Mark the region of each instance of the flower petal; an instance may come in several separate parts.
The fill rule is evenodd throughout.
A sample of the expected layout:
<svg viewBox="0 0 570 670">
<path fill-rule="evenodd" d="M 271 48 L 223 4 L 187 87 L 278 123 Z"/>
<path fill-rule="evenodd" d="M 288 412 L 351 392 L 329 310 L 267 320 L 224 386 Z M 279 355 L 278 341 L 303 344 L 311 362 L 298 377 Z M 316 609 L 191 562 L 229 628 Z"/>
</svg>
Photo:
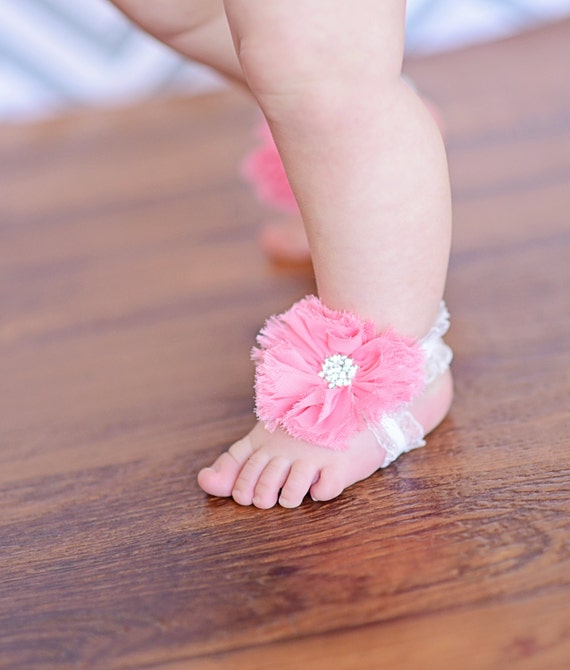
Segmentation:
<svg viewBox="0 0 570 670">
<path fill-rule="evenodd" d="M 281 424 L 292 436 L 333 449 L 345 449 L 351 435 L 363 429 L 368 421 L 378 421 L 382 415 L 410 402 L 425 384 L 425 363 L 423 349 L 413 340 L 400 336 L 391 330 L 376 334 L 373 322 L 363 321 L 353 314 L 332 310 L 326 307 L 314 296 L 309 296 L 284 313 L 269 319 L 257 339 L 258 345 L 251 354 L 257 365 L 256 376 L 257 415 L 271 428 Z M 331 355 L 336 353 L 351 357 L 359 368 L 348 386 L 330 388 L 319 375 L 323 362 Z"/>
</svg>

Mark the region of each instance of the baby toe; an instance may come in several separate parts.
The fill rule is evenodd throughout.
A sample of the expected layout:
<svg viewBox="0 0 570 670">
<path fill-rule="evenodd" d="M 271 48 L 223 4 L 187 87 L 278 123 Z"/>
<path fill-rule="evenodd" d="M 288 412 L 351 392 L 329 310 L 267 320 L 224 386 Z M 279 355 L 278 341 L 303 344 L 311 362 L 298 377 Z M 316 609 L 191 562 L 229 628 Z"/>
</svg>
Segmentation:
<svg viewBox="0 0 570 670">
<path fill-rule="evenodd" d="M 314 483 L 310 490 L 311 498 L 315 501 L 326 501 L 334 498 L 341 494 L 345 486 L 344 478 L 337 468 L 330 466 L 322 468 L 318 481 Z"/>
<path fill-rule="evenodd" d="M 279 503 L 282 507 L 291 508 L 298 507 L 302 502 L 309 489 L 316 479 L 318 475 L 318 467 L 306 461 L 296 461 L 292 466 L 279 498 Z"/>
<path fill-rule="evenodd" d="M 277 502 L 280 490 L 286 480 L 291 468 L 290 460 L 282 457 L 276 457 L 269 462 L 261 474 L 255 487 L 253 502 L 255 506 L 261 509 L 267 509 L 273 507 Z"/>
<path fill-rule="evenodd" d="M 204 468 L 198 473 L 198 484 L 208 494 L 221 497 L 226 497 L 230 496 L 240 470 L 235 461 L 226 451 L 216 460 L 212 466 Z"/>
<path fill-rule="evenodd" d="M 260 476 L 271 458 L 262 450 L 253 453 L 248 459 L 241 470 L 232 491 L 232 496 L 237 503 L 241 505 L 251 505 L 253 500 L 254 491 Z"/>
<path fill-rule="evenodd" d="M 231 445 L 226 453 L 234 460 L 239 471 L 256 450 L 249 434 Z"/>
<path fill-rule="evenodd" d="M 233 490 L 237 479 L 244 464 L 254 451 L 252 443 L 248 435 L 246 437 L 233 444 L 229 449 L 218 457 L 211 466 L 204 468 L 199 472 L 197 477 L 199 486 L 208 494 L 221 497 L 227 497 L 231 496 Z"/>
</svg>

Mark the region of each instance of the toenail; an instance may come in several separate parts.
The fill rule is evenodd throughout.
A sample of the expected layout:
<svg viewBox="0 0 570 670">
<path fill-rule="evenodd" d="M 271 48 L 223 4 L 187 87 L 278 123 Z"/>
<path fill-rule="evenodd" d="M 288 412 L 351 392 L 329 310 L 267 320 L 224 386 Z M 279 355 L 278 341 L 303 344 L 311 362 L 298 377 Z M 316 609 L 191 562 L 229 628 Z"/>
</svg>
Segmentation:
<svg viewBox="0 0 570 670">
<path fill-rule="evenodd" d="M 279 504 L 283 507 L 290 509 L 297 508 L 301 504 L 297 502 L 293 503 L 287 499 L 281 497 L 279 500 Z"/>
</svg>

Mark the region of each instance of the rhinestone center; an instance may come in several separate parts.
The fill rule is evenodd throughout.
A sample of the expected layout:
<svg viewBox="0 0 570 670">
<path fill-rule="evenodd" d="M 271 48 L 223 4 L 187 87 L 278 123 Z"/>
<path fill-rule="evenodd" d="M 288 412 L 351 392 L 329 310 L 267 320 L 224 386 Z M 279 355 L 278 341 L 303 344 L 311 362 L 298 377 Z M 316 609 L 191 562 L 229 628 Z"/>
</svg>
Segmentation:
<svg viewBox="0 0 570 670">
<path fill-rule="evenodd" d="M 329 388 L 343 387 L 351 385 L 352 381 L 356 374 L 358 367 L 350 357 L 340 354 L 333 354 L 325 359 L 322 365 L 322 370 L 317 374 L 327 382 Z"/>
</svg>

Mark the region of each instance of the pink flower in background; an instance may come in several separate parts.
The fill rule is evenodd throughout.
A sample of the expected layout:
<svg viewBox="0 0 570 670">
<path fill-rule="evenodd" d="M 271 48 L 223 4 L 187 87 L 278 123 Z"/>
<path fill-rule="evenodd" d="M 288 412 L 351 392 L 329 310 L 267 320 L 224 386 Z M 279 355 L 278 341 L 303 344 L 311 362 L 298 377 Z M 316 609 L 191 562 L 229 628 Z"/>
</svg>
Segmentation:
<svg viewBox="0 0 570 670">
<path fill-rule="evenodd" d="M 259 146 L 246 156 L 241 167 L 241 172 L 244 178 L 251 184 L 258 199 L 268 205 L 280 210 L 291 213 L 299 211 L 280 157 L 267 123 L 263 121 L 256 130 L 256 134 L 261 142 Z"/>
<path fill-rule="evenodd" d="M 353 314 L 328 309 L 315 296 L 308 296 L 283 314 L 270 318 L 258 336 L 258 347 L 251 352 L 256 365 L 256 414 L 270 431 L 280 426 L 291 435 L 311 443 L 337 450 L 346 449 L 348 438 L 367 427 L 367 422 L 378 422 L 384 413 L 390 413 L 409 402 L 422 390 L 425 380 L 424 353 L 414 340 L 403 337 L 390 330 L 378 334 L 372 321 L 363 321 Z"/>
</svg>

